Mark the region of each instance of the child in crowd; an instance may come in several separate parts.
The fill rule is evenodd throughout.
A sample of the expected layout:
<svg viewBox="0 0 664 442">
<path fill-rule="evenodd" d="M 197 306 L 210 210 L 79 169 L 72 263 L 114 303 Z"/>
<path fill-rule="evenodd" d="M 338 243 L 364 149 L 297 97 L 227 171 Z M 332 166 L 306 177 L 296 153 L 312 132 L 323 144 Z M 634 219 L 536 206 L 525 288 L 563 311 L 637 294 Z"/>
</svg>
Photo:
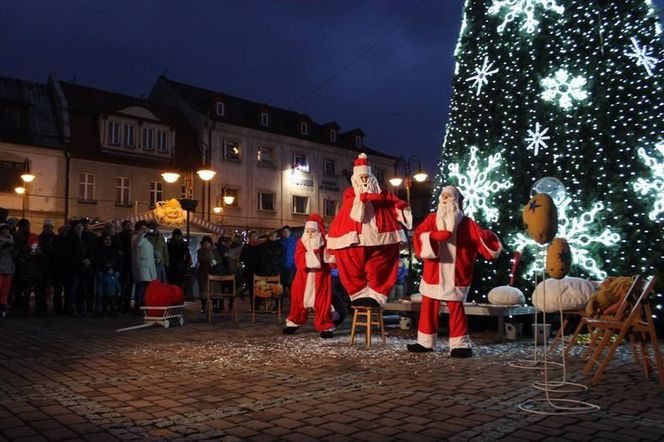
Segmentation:
<svg viewBox="0 0 664 442">
<path fill-rule="evenodd" d="M 119 316 L 118 305 L 118 301 L 122 292 L 122 288 L 119 279 L 119 274 L 115 272 L 112 266 L 107 265 L 104 270 L 101 282 L 103 308 L 104 312 L 111 316 Z"/>
</svg>

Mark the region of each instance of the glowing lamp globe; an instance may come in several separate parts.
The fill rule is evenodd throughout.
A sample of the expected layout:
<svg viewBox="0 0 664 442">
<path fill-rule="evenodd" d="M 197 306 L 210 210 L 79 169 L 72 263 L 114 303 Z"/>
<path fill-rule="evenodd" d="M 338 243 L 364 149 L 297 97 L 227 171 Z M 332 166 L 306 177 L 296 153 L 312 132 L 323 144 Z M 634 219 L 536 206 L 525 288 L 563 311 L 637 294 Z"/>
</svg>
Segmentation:
<svg viewBox="0 0 664 442">
<path fill-rule="evenodd" d="M 217 206 L 213 208 L 213 212 L 216 214 L 220 214 L 222 211 L 222 207 L 219 207 Z"/>
<path fill-rule="evenodd" d="M 198 176 L 204 181 L 210 181 L 215 176 L 216 172 L 212 170 L 208 169 L 202 169 L 197 171 Z"/>
<path fill-rule="evenodd" d="M 392 186 L 397 187 L 403 182 L 403 179 L 401 178 L 396 177 L 394 178 L 389 179 L 389 182 Z"/>
<path fill-rule="evenodd" d="M 553 177 L 543 177 L 534 183 L 531 189 L 531 196 L 538 194 L 546 194 L 550 196 L 556 206 L 560 205 L 565 198 L 566 194 L 566 190 L 564 184 L 559 180 Z"/>
<path fill-rule="evenodd" d="M 177 181 L 178 180 L 180 176 L 178 173 L 172 172 L 166 172 L 161 174 L 161 175 L 165 182 L 169 183 L 173 183 Z"/>
<path fill-rule="evenodd" d="M 233 204 L 235 197 L 233 196 L 225 196 L 224 195 L 223 200 L 226 205 L 230 205 Z"/>
<path fill-rule="evenodd" d="M 26 192 L 26 191 L 25 187 L 23 187 L 19 186 L 14 189 L 17 194 L 22 195 Z"/>
<path fill-rule="evenodd" d="M 424 182 L 428 177 L 428 175 L 427 174 L 423 172 L 420 172 L 416 174 L 412 177 L 418 182 Z"/>
<path fill-rule="evenodd" d="M 35 179 L 35 175 L 28 173 L 26 173 L 21 175 L 21 179 L 26 183 L 30 183 L 31 182 Z"/>
</svg>

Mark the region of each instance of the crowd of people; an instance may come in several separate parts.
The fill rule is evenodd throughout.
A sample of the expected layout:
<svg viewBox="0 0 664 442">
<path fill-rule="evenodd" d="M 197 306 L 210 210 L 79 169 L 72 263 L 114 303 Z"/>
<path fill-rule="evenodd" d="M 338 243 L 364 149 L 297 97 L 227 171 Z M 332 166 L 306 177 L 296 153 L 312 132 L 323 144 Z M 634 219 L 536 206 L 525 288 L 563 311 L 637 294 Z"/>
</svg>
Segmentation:
<svg viewBox="0 0 664 442">
<path fill-rule="evenodd" d="M 185 293 L 192 293 L 193 280 L 197 283 L 202 313 L 206 310 L 208 274 L 236 276 L 238 286 L 253 298 L 253 275 L 280 275 L 286 297 L 295 271 L 294 256 L 296 240 L 288 227 L 281 229 L 281 238 L 277 239 L 277 231 L 271 232 L 266 240 L 259 242 L 257 232 L 248 232 L 248 242 L 244 244 L 240 236 L 221 237 L 215 242 L 209 235 L 201 238 L 194 260 L 181 230 L 175 228 L 167 241 L 155 222 L 137 221 L 133 226 L 129 220 L 123 221 L 119 230 L 111 223 L 104 224 L 100 232 L 92 231 L 89 219 L 73 219 L 56 231 L 53 221 L 47 218 L 43 223 L 41 232 L 34 233 L 29 219 L 0 219 L 0 314 L 3 319 L 9 314 L 28 316 L 33 311 L 36 316 L 53 313 L 78 317 L 93 315 L 115 316 L 132 312 L 139 314 L 150 281 L 157 280 L 182 287 Z M 226 307 L 220 302 L 214 305 L 215 311 L 221 311 Z M 257 297 L 257 309 L 262 301 Z"/>
</svg>

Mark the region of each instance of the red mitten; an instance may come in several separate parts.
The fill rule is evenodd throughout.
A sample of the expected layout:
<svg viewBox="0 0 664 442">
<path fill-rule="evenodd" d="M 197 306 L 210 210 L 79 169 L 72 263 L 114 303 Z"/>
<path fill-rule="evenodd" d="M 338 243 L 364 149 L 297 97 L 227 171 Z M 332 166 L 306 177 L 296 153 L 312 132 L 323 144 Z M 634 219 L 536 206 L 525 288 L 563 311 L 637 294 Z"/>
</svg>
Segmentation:
<svg viewBox="0 0 664 442">
<path fill-rule="evenodd" d="M 409 206 L 408 205 L 405 201 L 400 200 L 395 203 L 395 205 L 396 209 L 401 210 L 402 210 Z"/>
<path fill-rule="evenodd" d="M 368 194 L 366 193 L 361 193 L 359 196 L 360 201 L 363 203 L 364 203 L 368 201 Z"/>
<path fill-rule="evenodd" d="M 451 237 L 451 232 L 446 230 L 441 230 L 443 231 L 434 231 L 430 233 L 430 238 L 433 240 L 440 241 L 444 241 Z"/>
</svg>

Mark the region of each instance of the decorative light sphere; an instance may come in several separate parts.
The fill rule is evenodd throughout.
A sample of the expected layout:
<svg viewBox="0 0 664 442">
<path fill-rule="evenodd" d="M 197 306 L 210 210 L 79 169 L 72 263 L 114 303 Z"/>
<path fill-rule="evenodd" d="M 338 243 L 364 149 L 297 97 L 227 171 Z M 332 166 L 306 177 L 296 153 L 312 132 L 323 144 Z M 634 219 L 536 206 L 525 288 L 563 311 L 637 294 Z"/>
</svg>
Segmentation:
<svg viewBox="0 0 664 442">
<path fill-rule="evenodd" d="M 180 176 L 178 173 L 170 172 L 165 172 L 161 174 L 161 175 L 165 182 L 169 183 L 173 183 L 177 181 L 178 180 Z"/>
<path fill-rule="evenodd" d="M 403 182 L 403 179 L 401 178 L 396 177 L 394 178 L 389 179 L 389 182 L 392 186 L 397 187 Z"/>
<path fill-rule="evenodd" d="M 19 186 L 14 189 L 17 194 L 22 195 L 26 192 L 26 191 L 25 187 Z"/>
<path fill-rule="evenodd" d="M 560 205 L 566 196 L 566 189 L 563 183 L 555 177 L 543 177 L 535 182 L 532 187 L 530 193 L 531 197 L 537 194 L 543 193 L 550 196 L 556 206 Z"/>
<path fill-rule="evenodd" d="M 416 174 L 412 177 L 418 182 L 424 182 L 428 177 L 428 175 L 427 174 L 423 172 L 420 172 Z"/>
<path fill-rule="evenodd" d="M 197 173 L 201 180 L 206 181 L 210 181 L 215 176 L 216 172 L 212 170 L 208 169 L 202 169 L 197 171 Z"/>
</svg>

